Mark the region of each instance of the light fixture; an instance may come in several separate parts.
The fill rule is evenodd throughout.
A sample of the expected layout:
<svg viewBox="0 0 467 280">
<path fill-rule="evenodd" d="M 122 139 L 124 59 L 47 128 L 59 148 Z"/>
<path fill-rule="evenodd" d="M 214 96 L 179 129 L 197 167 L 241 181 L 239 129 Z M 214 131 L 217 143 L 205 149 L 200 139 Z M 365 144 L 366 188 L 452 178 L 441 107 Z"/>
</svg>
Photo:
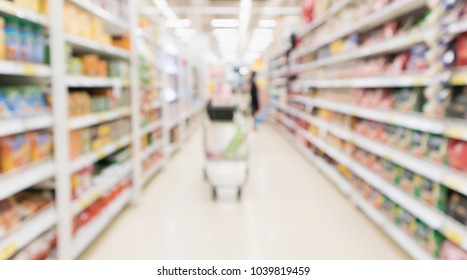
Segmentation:
<svg viewBox="0 0 467 280">
<path fill-rule="evenodd" d="M 235 19 L 213 19 L 211 22 L 211 26 L 215 28 L 235 28 L 239 26 L 239 20 Z"/>
<path fill-rule="evenodd" d="M 273 35 L 274 33 L 273 29 L 267 28 L 256 28 L 253 30 L 253 34 L 269 35 Z"/>
<path fill-rule="evenodd" d="M 172 20 L 176 20 L 177 18 L 177 16 L 176 15 L 168 5 L 166 1 L 167 0 L 153 0 L 154 4 L 160 9 L 162 13 L 167 19 Z"/>
<path fill-rule="evenodd" d="M 233 36 L 238 35 L 238 30 L 235 28 L 217 28 L 213 30 L 213 34 L 216 36 Z"/>
<path fill-rule="evenodd" d="M 276 25 L 276 21 L 271 19 L 262 19 L 264 20 L 260 20 L 258 26 L 261 28 L 274 28 Z"/>
<path fill-rule="evenodd" d="M 165 21 L 165 26 L 171 28 L 187 28 L 191 26 L 191 21 L 187 19 L 169 19 Z"/>
<path fill-rule="evenodd" d="M 190 37 L 194 36 L 197 32 L 196 29 L 192 28 L 180 28 L 175 30 L 175 35 L 179 37 Z"/>
</svg>

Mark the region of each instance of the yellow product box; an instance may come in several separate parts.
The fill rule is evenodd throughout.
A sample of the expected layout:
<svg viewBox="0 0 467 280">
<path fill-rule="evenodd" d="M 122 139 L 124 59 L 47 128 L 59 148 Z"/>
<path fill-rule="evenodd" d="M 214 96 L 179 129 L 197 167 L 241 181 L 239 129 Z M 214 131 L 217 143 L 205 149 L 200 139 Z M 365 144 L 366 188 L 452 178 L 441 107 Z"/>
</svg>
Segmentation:
<svg viewBox="0 0 467 280">
<path fill-rule="evenodd" d="M 34 12 L 39 12 L 40 10 L 40 1 L 36 0 L 15 0 L 12 2 L 16 4 L 20 7 Z"/>
</svg>

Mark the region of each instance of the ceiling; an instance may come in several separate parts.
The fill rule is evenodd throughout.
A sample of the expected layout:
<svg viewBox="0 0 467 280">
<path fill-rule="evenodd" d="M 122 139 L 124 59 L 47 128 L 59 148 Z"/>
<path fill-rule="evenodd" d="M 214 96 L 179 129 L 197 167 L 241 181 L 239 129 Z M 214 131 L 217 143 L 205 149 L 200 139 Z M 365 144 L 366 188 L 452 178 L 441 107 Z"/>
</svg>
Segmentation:
<svg viewBox="0 0 467 280">
<path fill-rule="evenodd" d="M 299 15 L 301 11 L 301 4 L 303 0 L 146 0 L 142 2 L 141 12 L 150 15 L 164 15 L 165 18 L 171 18 L 173 22 L 184 20 L 183 25 L 178 26 L 178 29 L 189 29 L 197 33 L 211 34 L 213 46 L 218 52 L 220 56 L 230 60 L 245 60 L 245 56 L 249 56 L 250 60 L 254 56 L 258 54 L 258 47 L 263 53 L 269 46 L 267 42 L 270 41 L 269 35 L 263 33 L 270 33 L 269 30 L 257 30 L 260 21 L 267 19 L 270 25 L 273 19 L 278 23 L 282 17 Z M 232 27 L 227 30 L 222 29 L 215 32 L 221 36 L 213 35 L 213 19 L 230 19 L 231 25 L 233 19 L 234 28 L 238 31 L 236 35 L 228 32 L 233 32 Z M 238 40 L 233 40 L 233 37 L 238 37 Z M 255 55 L 251 54 L 255 48 Z M 185 26 L 188 21 L 190 26 Z M 268 27 L 273 32 L 274 28 Z M 248 45 L 251 40 L 253 45 Z M 185 38 L 187 42 L 190 38 Z M 261 46 L 255 46 L 261 43 Z"/>
</svg>

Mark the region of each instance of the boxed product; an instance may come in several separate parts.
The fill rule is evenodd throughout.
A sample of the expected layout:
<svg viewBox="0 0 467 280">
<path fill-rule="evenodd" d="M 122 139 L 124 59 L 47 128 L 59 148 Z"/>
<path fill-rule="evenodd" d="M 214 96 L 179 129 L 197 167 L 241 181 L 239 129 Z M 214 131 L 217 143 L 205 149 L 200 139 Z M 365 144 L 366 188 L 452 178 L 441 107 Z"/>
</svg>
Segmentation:
<svg viewBox="0 0 467 280">
<path fill-rule="evenodd" d="M 403 150 L 408 151 L 410 148 L 411 141 L 412 135 L 412 130 L 400 127 L 399 127 L 397 132 L 396 134 L 399 138 L 397 142 L 397 146 L 401 148 Z"/>
<path fill-rule="evenodd" d="M 420 112 L 421 110 L 421 106 L 420 102 L 422 94 L 422 90 L 420 89 L 402 89 L 395 92 L 394 108 L 398 110 L 400 110 L 404 112 Z"/>
<path fill-rule="evenodd" d="M 22 219 L 26 219 L 32 216 L 37 213 L 44 208 L 48 206 L 53 204 L 53 199 L 52 192 L 48 191 L 27 190 L 19 193 L 15 195 L 15 199 L 17 204 L 17 207 Z"/>
<path fill-rule="evenodd" d="M 393 181 L 394 183 L 396 172 L 396 165 L 392 162 L 388 160 L 384 160 L 383 163 L 383 169 L 382 173 L 385 180 L 392 183 Z"/>
<path fill-rule="evenodd" d="M 0 239 L 6 236 L 21 223 L 21 218 L 19 213 L 18 213 L 14 199 L 11 197 L 0 201 Z"/>
<path fill-rule="evenodd" d="M 462 67 L 467 65 L 467 32 L 459 35 L 456 40 L 456 49 L 455 47 L 456 53 L 456 66 L 458 67 Z"/>
<path fill-rule="evenodd" d="M 467 87 L 459 87 L 453 89 L 452 94 L 451 101 L 448 106 L 447 111 L 447 116 L 450 117 L 462 119 L 467 119 Z"/>
<path fill-rule="evenodd" d="M 443 260 L 467 260 L 467 251 L 464 250 L 450 241 L 449 240 L 445 240 L 442 245 L 441 250 L 441 257 L 439 257 Z"/>
<path fill-rule="evenodd" d="M 443 211 L 446 207 L 447 193 L 447 188 L 440 184 L 429 179 L 423 177 L 419 175 L 416 175 L 414 181 L 415 179 L 415 185 L 414 194 L 418 197 L 425 203 L 429 205 L 437 208 Z"/>
<path fill-rule="evenodd" d="M 467 172 L 467 142 L 459 140 L 453 139 L 449 139 L 447 145 L 447 159 L 448 165 L 454 168 L 464 172 Z"/>
<path fill-rule="evenodd" d="M 16 135 L 0 138 L 0 172 L 7 172 L 18 167 L 22 166 L 26 164 L 30 161 L 30 141 L 25 133 Z"/>
<path fill-rule="evenodd" d="M 447 145 L 448 139 L 441 135 L 431 134 L 429 134 L 428 137 L 427 145 L 427 149 L 425 155 L 428 158 L 438 163 L 445 163 L 447 159 L 446 157 L 447 149 Z"/>
<path fill-rule="evenodd" d="M 462 194 L 458 193 L 454 191 L 450 191 L 448 195 L 448 198 L 446 210 L 447 214 L 459 222 L 464 225 L 467 225 L 467 197 Z"/>
<path fill-rule="evenodd" d="M 427 225 L 423 222 L 417 219 L 416 224 L 416 228 L 414 234 L 414 238 L 421 247 L 427 252 L 431 254 L 434 258 L 438 258 L 440 255 L 441 245 L 444 239 L 442 235 L 439 232 L 432 229 Z"/>
<path fill-rule="evenodd" d="M 425 133 L 420 131 L 414 131 L 416 130 L 412 131 L 412 135 L 411 139 L 410 148 L 411 152 L 418 157 L 424 157 L 425 154 L 427 150 L 427 144 L 429 136 Z"/>
<path fill-rule="evenodd" d="M 45 131 L 35 131 L 37 132 L 32 132 L 28 133 L 28 136 L 30 140 L 31 157 L 30 159 L 31 161 L 35 161 L 49 157 L 52 153 L 53 141 L 52 136 L 49 132 Z"/>
</svg>

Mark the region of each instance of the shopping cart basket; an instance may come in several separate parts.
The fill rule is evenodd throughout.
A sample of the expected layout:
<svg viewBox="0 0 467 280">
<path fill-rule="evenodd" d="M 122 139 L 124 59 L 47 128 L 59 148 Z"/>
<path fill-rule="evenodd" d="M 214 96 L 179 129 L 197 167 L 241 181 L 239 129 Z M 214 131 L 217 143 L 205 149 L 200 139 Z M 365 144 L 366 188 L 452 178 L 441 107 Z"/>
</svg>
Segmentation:
<svg viewBox="0 0 467 280">
<path fill-rule="evenodd" d="M 248 159 L 249 150 L 248 149 L 250 120 L 249 115 L 246 110 L 241 109 L 241 106 L 213 106 L 209 102 L 203 122 L 203 138 L 206 161 L 204 169 L 204 178 L 209 183 L 212 188 L 212 197 L 216 201 L 220 189 L 231 192 L 236 192 L 237 198 L 240 200 L 243 186 L 247 183 L 249 170 Z"/>
</svg>

